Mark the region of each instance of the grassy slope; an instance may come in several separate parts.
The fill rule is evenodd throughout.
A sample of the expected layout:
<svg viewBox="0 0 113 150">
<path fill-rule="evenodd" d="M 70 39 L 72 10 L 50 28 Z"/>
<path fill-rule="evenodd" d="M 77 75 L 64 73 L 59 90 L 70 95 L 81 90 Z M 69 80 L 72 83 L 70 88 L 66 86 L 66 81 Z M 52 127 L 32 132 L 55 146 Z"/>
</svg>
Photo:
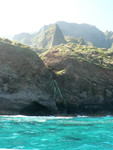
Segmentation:
<svg viewBox="0 0 113 150">
<path fill-rule="evenodd" d="M 112 49 L 107 50 L 103 48 L 98 48 L 90 46 L 76 44 L 72 43 L 67 43 L 69 44 L 62 44 L 58 46 L 56 46 L 40 55 L 41 59 L 44 60 L 46 59 L 46 55 L 49 53 L 50 53 L 55 56 L 58 57 L 58 56 L 63 58 L 68 57 L 72 57 L 70 58 L 76 59 L 80 61 L 86 61 L 86 62 L 100 66 L 104 68 L 113 69 L 113 53 Z"/>
</svg>

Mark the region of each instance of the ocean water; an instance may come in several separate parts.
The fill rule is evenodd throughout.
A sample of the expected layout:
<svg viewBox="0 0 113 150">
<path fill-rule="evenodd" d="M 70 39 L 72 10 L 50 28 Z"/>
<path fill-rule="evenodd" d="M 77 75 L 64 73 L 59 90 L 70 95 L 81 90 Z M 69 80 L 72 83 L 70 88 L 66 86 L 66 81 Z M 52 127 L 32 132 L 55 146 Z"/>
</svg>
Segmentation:
<svg viewBox="0 0 113 150">
<path fill-rule="evenodd" d="M 48 117 L 39 117 L 17 116 L 0 116 L 0 149 L 26 149 L 33 150 L 31 149 L 38 150 L 113 150 L 113 118 L 112 116 L 102 117 L 84 117 L 80 116 L 76 117 L 52 117 L 54 116 Z"/>
</svg>

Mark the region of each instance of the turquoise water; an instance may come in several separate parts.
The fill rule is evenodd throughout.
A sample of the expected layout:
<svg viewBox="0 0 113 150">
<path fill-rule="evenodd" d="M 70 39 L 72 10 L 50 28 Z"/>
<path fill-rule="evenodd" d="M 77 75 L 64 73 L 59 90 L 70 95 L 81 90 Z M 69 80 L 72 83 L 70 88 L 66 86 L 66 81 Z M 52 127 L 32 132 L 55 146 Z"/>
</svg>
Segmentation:
<svg viewBox="0 0 113 150">
<path fill-rule="evenodd" d="M 0 116 L 0 149 L 23 149 L 50 150 L 113 150 L 113 117 L 108 116 L 106 117 L 93 117 L 95 118 L 87 117 L 36 117 L 16 116 Z"/>
</svg>

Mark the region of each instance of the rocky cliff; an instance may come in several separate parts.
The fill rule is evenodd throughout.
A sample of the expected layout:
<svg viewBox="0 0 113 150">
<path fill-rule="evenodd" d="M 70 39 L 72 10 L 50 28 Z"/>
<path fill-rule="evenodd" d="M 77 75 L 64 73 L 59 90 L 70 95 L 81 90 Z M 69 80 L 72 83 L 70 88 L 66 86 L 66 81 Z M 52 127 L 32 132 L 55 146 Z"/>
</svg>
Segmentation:
<svg viewBox="0 0 113 150">
<path fill-rule="evenodd" d="M 63 99 L 61 96 L 58 92 L 57 90 L 56 94 L 56 99 L 57 105 L 60 111 L 67 111 L 67 114 L 75 114 L 73 113 L 82 114 L 100 114 L 113 113 L 113 65 L 112 56 L 113 56 L 111 52 L 104 49 L 98 49 L 94 47 L 82 46 L 75 44 L 69 43 L 71 44 L 60 45 L 62 46 L 57 46 L 46 52 L 41 55 L 41 57 L 44 61 L 45 65 L 52 71 L 54 72 L 54 81 L 58 83 L 56 84 L 59 86 Z M 53 89 L 54 93 L 56 92 Z"/>
<path fill-rule="evenodd" d="M 19 43 L 12 42 L 6 39 L 0 39 L 0 114 L 17 114 L 38 115 L 47 115 L 52 114 L 52 113 L 57 111 L 56 105 L 55 103 L 47 92 L 46 86 L 48 82 L 51 78 L 50 77 L 50 73 L 46 68 L 44 64 L 41 60 L 37 55 L 37 54 L 32 51 L 28 46 L 23 45 Z"/>
<path fill-rule="evenodd" d="M 16 114 L 33 115 L 39 115 L 68 114 L 88 114 L 92 115 L 97 114 L 113 114 L 113 50 L 100 49 L 90 46 L 83 45 L 71 43 L 66 44 L 62 44 L 54 47 L 40 55 L 41 59 L 37 56 L 37 54 L 31 50 L 28 46 L 18 43 L 10 41 L 6 39 L 0 39 L 0 103 L 0 114 L 8 114 L 12 115 Z"/>
</svg>

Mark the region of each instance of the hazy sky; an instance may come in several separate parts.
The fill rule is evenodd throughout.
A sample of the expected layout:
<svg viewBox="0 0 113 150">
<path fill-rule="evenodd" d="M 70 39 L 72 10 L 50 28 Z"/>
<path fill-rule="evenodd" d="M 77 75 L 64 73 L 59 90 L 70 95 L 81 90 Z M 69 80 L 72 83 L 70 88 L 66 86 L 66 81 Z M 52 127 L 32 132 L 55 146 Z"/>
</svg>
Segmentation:
<svg viewBox="0 0 113 150">
<path fill-rule="evenodd" d="M 109 30 L 113 31 L 113 0 L 0 0 L 0 37 L 6 35 L 12 35 L 23 32 L 31 32 L 38 31 L 44 24 L 46 25 L 51 23 L 55 23 L 57 21 L 62 21 L 78 23 L 87 23 L 93 25 L 94 25 L 98 28 L 103 31 Z"/>
</svg>

